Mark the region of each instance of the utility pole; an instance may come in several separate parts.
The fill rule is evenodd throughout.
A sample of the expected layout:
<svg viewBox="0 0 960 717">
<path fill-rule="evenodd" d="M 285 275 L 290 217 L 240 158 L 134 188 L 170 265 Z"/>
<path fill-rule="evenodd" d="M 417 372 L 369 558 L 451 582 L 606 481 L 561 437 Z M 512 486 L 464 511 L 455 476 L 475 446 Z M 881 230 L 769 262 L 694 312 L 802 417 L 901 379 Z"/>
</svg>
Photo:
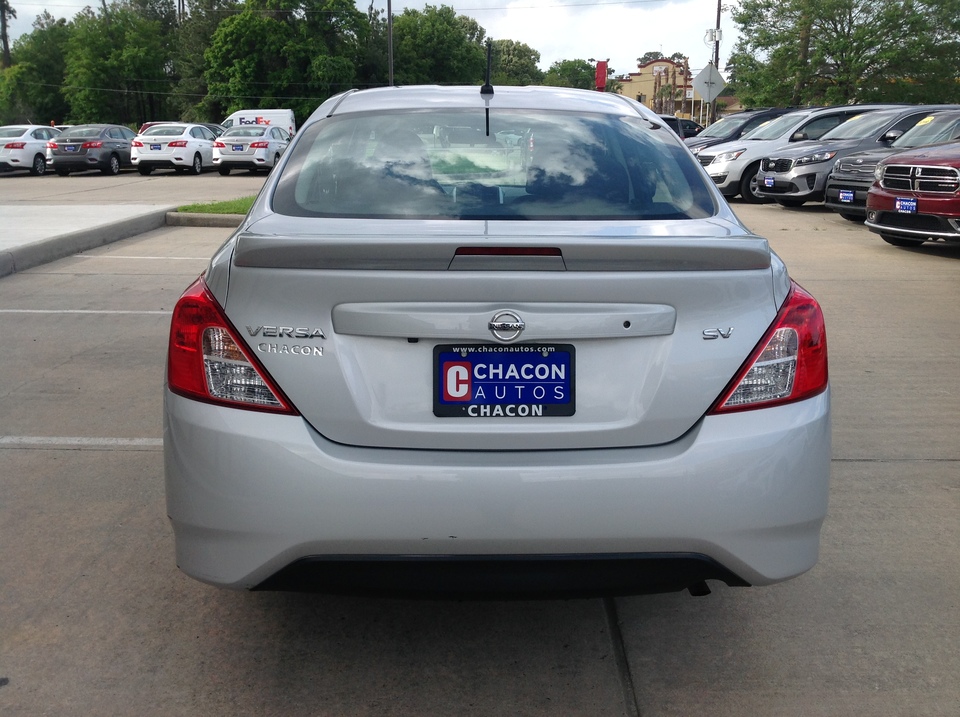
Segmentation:
<svg viewBox="0 0 960 717">
<path fill-rule="evenodd" d="M 718 0 L 717 5 L 716 25 L 714 41 L 714 66 L 719 73 L 719 52 L 721 35 L 720 26 L 721 22 L 722 0 Z M 715 97 L 710 106 L 710 123 L 716 122 L 717 117 L 717 100 Z"/>
</svg>

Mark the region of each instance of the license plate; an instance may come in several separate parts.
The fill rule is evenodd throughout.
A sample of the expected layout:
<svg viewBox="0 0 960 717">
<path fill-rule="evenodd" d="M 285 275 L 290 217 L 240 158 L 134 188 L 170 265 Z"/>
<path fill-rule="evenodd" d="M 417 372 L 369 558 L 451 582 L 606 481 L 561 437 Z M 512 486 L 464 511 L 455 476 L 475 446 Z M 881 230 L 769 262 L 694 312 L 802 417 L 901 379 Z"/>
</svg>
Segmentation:
<svg viewBox="0 0 960 717">
<path fill-rule="evenodd" d="M 843 203 L 852 203 L 854 200 L 854 191 L 850 190 L 845 190 L 841 189 L 839 192 L 839 201 Z"/>
<path fill-rule="evenodd" d="M 766 175 L 763 179 L 763 185 L 766 187 L 771 188 L 775 186 L 775 182 L 774 178 Z"/>
<path fill-rule="evenodd" d="M 159 144 L 151 144 L 150 146 L 150 150 L 153 151 L 157 151 L 161 150 L 162 146 Z"/>
<path fill-rule="evenodd" d="M 917 213 L 917 198 L 898 198 L 895 199 L 895 207 L 898 213 Z"/>
<path fill-rule="evenodd" d="M 470 344 L 466 345 L 439 345 L 434 348 L 434 415 L 442 417 L 482 418 L 486 417 L 531 418 L 550 416 L 572 416 L 575 412 L 574 380 L 575 350 L 572 344 L 520 344 L 516 345 Z"/>
<path fill-rule="evenodd" d="M 240 152 L 244 151 L 244 146 L 242 145 L 232 145 L 232 150 L 235 152 Z"/>
<path fill-rule="evenodd" d="M 68 152 L 76 152 L 78 148 L 77 146 L 67 145 L 63 148 Z"/>
</svg>

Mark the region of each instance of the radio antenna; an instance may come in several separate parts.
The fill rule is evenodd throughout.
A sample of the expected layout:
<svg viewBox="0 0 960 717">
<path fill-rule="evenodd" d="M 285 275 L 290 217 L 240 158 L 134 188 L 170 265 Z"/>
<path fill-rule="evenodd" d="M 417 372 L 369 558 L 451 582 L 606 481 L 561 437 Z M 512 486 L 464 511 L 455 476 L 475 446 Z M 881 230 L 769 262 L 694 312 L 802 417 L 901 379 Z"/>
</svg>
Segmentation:
<svg viewBox="0 0 960 717">
<path fill-rule="evenodd" d="M 491 83 L 492 63 L 492 41 L 488 40 L 487 43 L 487 63 L 485 83 L 480 90 L 481 95 L 494 95 L 494 90 Z"/>
</svg>

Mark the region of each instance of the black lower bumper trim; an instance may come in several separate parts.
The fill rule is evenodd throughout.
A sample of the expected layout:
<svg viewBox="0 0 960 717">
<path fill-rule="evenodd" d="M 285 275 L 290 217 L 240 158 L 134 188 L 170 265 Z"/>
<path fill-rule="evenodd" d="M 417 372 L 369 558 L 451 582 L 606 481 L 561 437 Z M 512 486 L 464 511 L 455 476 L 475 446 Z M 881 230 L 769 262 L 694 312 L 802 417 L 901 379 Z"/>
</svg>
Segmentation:
<svg viewBox="0 0 960 717">
<path fill-rule="evenodd" d="M 719 580 L 731 586 L 749 586 L 746 581 L 706 556 L 692 553 L 657 553 L 649 554 L 498 556 L 316 556 L 298 559 L 256 586 L 253 590 L 312 592 L 331 594 L 367 595 L 390 595 L 399 597 L 515 599 L 532 598 L 577 598 L 674 592 L 701 585 L 706 580 Z"/>
</svg>

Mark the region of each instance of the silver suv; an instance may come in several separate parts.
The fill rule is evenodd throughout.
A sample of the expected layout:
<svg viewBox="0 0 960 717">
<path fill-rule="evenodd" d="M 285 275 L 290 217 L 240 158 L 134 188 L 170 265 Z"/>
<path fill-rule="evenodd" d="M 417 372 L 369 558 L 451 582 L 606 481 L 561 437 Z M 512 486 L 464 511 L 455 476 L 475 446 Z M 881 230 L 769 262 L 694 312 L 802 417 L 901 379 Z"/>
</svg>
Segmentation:
<svg viewBox="0 0 960 717">
<path fill-rule="evenodd" d="M 761 160 L 773 150 L 798 142 L 818 139 L 835 127 L 862 113 L 893 106 L 876 104 L 805 109 L 790 113 L 773 120 L 732 142 L 712 146 L 701 151 L 697 157 L 722 193 L 729 198 L 739 195 L 748 203 L 762 203 L 770 200 L 757 194 L 757 176 Z"/>
</svg>

